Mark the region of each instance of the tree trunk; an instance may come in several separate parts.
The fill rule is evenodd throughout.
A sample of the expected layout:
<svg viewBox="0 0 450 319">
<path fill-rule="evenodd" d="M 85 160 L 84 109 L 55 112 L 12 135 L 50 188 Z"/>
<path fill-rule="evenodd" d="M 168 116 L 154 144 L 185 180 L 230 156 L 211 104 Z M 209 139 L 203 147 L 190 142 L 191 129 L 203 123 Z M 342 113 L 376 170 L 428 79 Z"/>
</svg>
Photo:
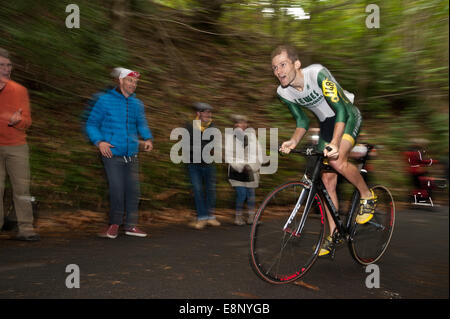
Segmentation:
<svg viewBox="0 0 450 319">
<path fill-rule="evenodd" d="M 197 0 L 199 7 L 197 10 L 195 26 L 204 29 L 211 31 L 218 31 L 218 21 L 221 17 L 223 13 L 223 5 L 225 2 L 225 0 Z"/>
</svg>

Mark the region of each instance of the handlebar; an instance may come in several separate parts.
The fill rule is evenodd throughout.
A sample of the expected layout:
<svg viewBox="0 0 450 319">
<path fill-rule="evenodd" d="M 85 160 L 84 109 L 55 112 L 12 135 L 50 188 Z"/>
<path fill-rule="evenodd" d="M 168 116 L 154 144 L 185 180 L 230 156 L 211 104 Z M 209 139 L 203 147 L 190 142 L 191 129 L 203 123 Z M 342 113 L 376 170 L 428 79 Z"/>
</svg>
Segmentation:
<svg viewBox="0 0 450 319">
<path fill-rule="evenodd" d="M 299 154 L 306 156 L 323 156 L 323 151 L 319 151 L 316 147 L 311 146 L 309 147 L 298 149 L 292 149 L 290 152 L 290 153 Z M 327 150 L 329 151 L 333 150 L 331 148 L 327 146 Z M 280 144 L 278 148 L 280 151 L 281 146 Z M 282 153 L 285 155 L 287 154 Z M 281 151 L 278 152 L 281 153 Z"/>
<path fill-rule="evenodd" d="M 305 156 L 323 156 L 323 151 L 319 151 L 316 146 L 309 146 L 309 147 L 298 149 L 293 149 L 289 152 L 292 153 L 299 154 Z M 371 150 L 375 148 L 375 145 L 366 143 L 367 151 L 367 155 L 369 154 Z M 332 149 L 332 148 L 328 146 L 324 147 L 329 151 L 333 150 Z M 278 149 L 279 151 L 282 145 L 279 145 Z M 280 151 L 278 152 L 281 153 Z"/>
</svg>

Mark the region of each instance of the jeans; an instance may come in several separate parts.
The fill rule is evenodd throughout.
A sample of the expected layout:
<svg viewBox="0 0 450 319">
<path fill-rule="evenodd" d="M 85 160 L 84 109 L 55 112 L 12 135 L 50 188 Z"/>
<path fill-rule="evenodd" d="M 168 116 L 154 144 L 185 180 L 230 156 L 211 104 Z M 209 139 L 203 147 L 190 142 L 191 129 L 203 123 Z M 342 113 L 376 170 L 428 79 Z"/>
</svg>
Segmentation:
<svg viewBox="0 0 450 319">
<path fill-rule="evenodd" d="M 197 220 L 203 220 L 212 219 L 214 218 L 214 214 L 216 199 L 216 193 L 215 189 L 216 179 L 216 170 L 214 165 L 210 164 L 191 164 L 193 163 L 187 165 L 191 183 L 193 188 L 195 204 L 197 212 Z"/>
<path fill-rule="evenodd" d="M 236 215 L 242 215 L 242 212 L 245 201 L 247 200 L 247 205 L 249 213 L 250 212 L 254 212 L 255 206 L 255 189 L 253 188 L 244 187 L 240 186 L 236 186 L 238 187 L 235 187 L 236 195 Z"/>
<path fill-rule="evenodd" d="M 0 146 L 0 231 L 4 222 L 4 215 L 3 200 L 6 174 L 8 174 L 12 186 L 14 206 L 18 224 L 18 229 L 20 234 L 26 234 L 34 232 L 33 229 L 33 216 L 31 198 L 29 193 L 30 183 L 29 152 L 29 148 L 27 144 L 14 146 Z"/>
<path fill-rule="evenodd" d="M 123 225 L 124 214 L 126 214 L 125 227 L 131 228 L 137 225 L 138 219 L 138 209 L 140 193 L 139 176 L 139 165 L 137 155 L 129 157 L 119 156 L 114 156 L 111 158 L 102 157 L 109 185 L 110 199 L 109 223 L 112 224 Z"/>
</svg>

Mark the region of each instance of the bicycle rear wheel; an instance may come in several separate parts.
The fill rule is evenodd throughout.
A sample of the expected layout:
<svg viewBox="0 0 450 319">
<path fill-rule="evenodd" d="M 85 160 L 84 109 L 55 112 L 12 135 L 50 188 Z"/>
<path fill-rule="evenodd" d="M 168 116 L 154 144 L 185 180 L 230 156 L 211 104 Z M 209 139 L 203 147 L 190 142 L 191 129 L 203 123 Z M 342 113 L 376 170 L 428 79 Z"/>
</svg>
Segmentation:
<svg viewBox="0 0 450 319">
<path fill-rule="evenodd" d="M 374 263 L 380 259 L 386 250 L 391 240 L 395 222 L 395 204 L 392 196 L 390 192 L 386 187 L 378 185 L 378 186 L 371 187 L 378 199 L 375 212 L 373 218 L 368 222 L 361 225 L 356 223 L 355 219 L 357 214 L 354 214 L 353 225 L 353 229 L 349 243 L 351 253 L 355 260 L 362 265 L 366 265 Z"/>
<path fill-rule="evenodd" d="M 310 269 L 317 257 L 324 235 L 324 210 L 318 194 L 314 198 L 311 208 L 304 218 L 304 227 L 297 233 L 303 215 L 307 197 L 309 191 L 302 182 L 289 182 L 278 187 L 268 195 L 258 210 L 251 231 L 250 246 L 251 264 L 253 269 L 261 278 L 270 283 L 277 284 L 289 283 L 300 278 Z M 298 208 L 296 215 L 292 213 L 297 204 Z M 298 203 L 302 192 L 303 203 Z M 291 218 L 291 223 L 287 222 Z"/>
</svg>

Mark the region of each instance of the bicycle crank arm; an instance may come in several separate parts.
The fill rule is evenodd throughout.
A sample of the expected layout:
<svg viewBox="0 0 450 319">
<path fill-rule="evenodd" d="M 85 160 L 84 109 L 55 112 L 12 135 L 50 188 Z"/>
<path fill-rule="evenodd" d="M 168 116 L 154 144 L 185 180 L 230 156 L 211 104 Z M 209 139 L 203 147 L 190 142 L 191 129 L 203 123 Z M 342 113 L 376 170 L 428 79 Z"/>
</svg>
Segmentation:
<svg viewBox="0 0 450 319">
<path fill-rule="evenodd" d="M 373 221 L 368 221 L 367 223 L 372 225 L 376 227 L 378 229 L 384 230 L 385 228 L 386 227 Z"/>
</svg>

